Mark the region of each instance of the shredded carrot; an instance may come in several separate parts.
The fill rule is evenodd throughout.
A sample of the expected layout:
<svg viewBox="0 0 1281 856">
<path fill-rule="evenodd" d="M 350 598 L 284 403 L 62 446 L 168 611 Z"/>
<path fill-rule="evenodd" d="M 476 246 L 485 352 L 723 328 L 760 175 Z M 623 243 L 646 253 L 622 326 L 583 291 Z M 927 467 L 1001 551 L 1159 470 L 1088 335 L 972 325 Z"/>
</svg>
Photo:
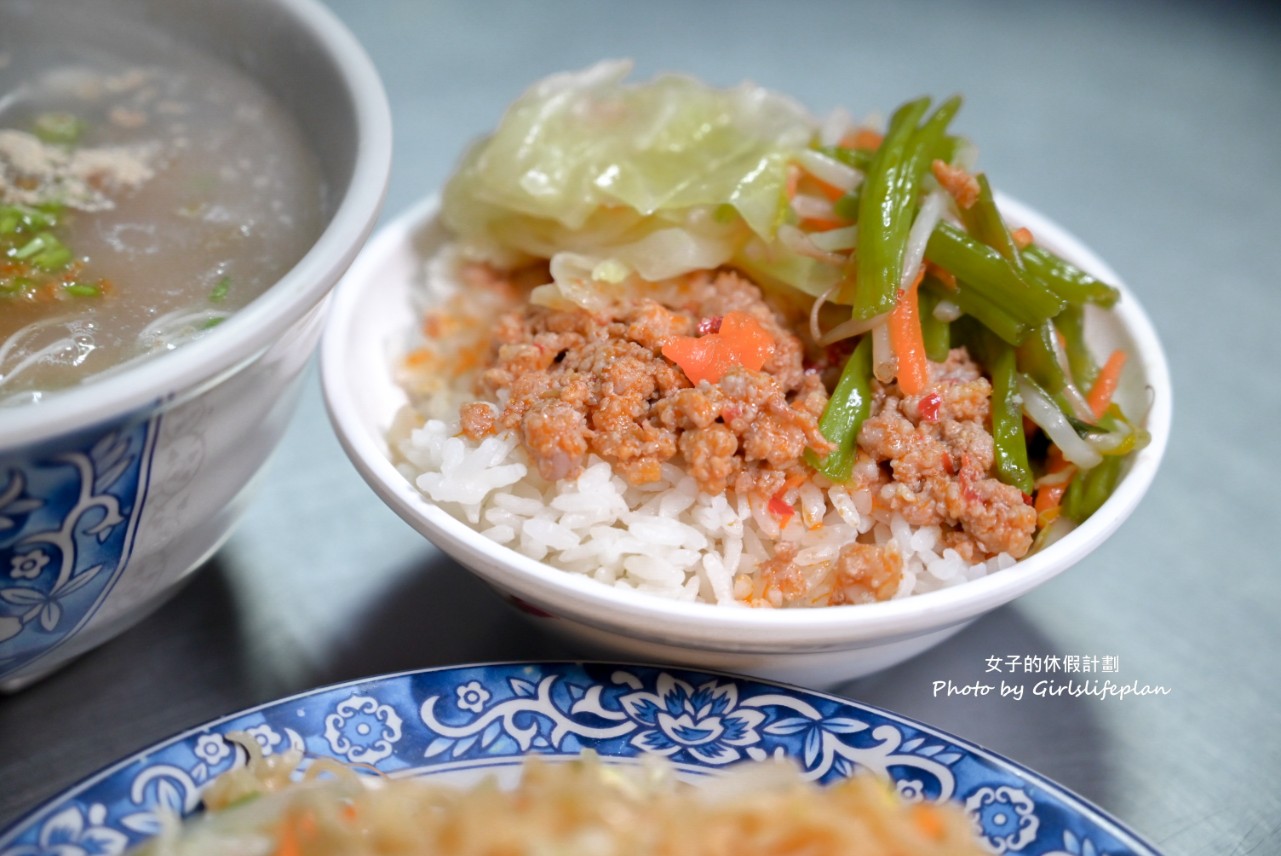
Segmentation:
<svg viewBox="0 0 1281 856">
<path fill-rule="evenodd" d="M 913 807 L 912 820 L 921 832 L 929 839 L 938 841 L 944 839 L 946 831 L 943 824 L 942 819 L 937 811 L 933 806 L 925 804 L 918 804 Z"/>
<path fill-rule="evenodd" d="M 1058 506 L 1066 489 L 1068 482 L 1045 486 L 1037 489 L 1034 504 L 1034 508 L 1039 516 Z"/>
<path fill-rule="evenodd" d="M 822 196 L 830 201 L 835 202 L 844 197 L 848 193 L 844 189 L 828 183 L 820 178 L 811 174 L 807 174 L 805 185 L 805 190 L 810 190 Z"/>
<path fill-rule="evenodd" d="M 923 278 L 924 270 L 922 266 L 909 288 L 899 290 L 898 299 L 888 319 L 891 346 L 898 363 L 898 385 L 906 395 L 918 395 L 924 391 L 929 381 L 929 372 L 919 315 L 918 287 Z"/>
<path fill-rule="evenodd" d="M 302 856 L 302 851 L 299 840 L 298 830 L 291 815 L 286 815 L 281 824 L 277 840 L 277 845 L 274 856 Z"/>
<path fill-rule="evenodd" d="M 408 353 L 404 359 L 406 365 L 412 367 L 422 365 L 431 361 L 434 356 L 433 352 L 425 348 L 418 348 Z"/>
<path fill-rule="evenodd" d="M 883 134 L 868 128 L 858 128 L 843 137 L 839 143 L 843 147 L 852 149 L 877 150 L 883 140 Z"/>
<path fill-rule="evenodd" d="M 785 195 L 790 204 L 802 191 L 817 193 L 833 203 L 845 195 L 845 191 L 804 172 L 796 164 L 789 164 L 786 173 Z M 821 231 L 848 226 L 847 221 L 834 217 L 823 217 L 819 218 L 801 218 L 798 224 L 812 231 Z"/>
<path fill-rule="evenodd" d="M 1058 482 L 1037 487 L 1034 503 L 1039 528 L 1045 528 L 1059 516 L 1061 500 L 1075 474 L 1074 473 Z M 1051 446 L 1047 456 L 1047 474 L 1061 473 L 1073 467 L 1065 460 L 1058 446 Z"/>
<path fill-rule="evenodd" d="M 1111 354 L 1099 373 L 1087 397 L 1087 403 L 1096 419 L 1100 418 L 1107 409 L 1110 403 L 1119 381 L 1120 374 L 1126 361 L 1126 353 L 1118 348 Z"/>
<path fill-rule="evenodd" d="M 979 184 L 975 177 L 963 169 L 951 165 L 939 159 L 935 159 L 931 165 L 931 171 L 940 184 L 953 198 L 961 208 L 967 209 L 973 206 L 978 199 L 981 192 Z"/>
<path fill-rule="evenodd" d="M 1011 237 L 1018 249 L 1022 250 L 1029 246 L 1035 241 L 1032 233 L 1027 227 L 1021 227 L 1011 232 Z"/>
<path fill-rule="evenodd" d="M 795 198 L 797 193 L 802 170 L 796 164 L 789 164 L 786 169 L 786 180 L 785 189 L 786 197 L 789 201 Z"/>
<path fill-rule="evenodd" d="M 800 225 L 811 231 L 825 231 L 843 227 L 849 225 L 848 222 L 839 219 L 831 218 L 804 218 L 799 221 Z"/>
<path fill-rule="evenodd" d="M 957 281 L 955 275 L 950 271 L 932 262 L 926 262 L 927 272 L 936 279 L 951 290 L 957 290 Z"/>
<path fill-rule="evenodd" d="M 724 315 L 718 331 L 700 337 L 676 336 L 669 339 L 662 347 L 662 354 L 681 368 L 692 383 L 696 385 L 704 380 L 716 384 L 732 366 L 742 366 L 752 371 L 759 371 L 775 350 L 775 343 L 770 333 L 750 314 L 735 311 Z"/>
<path fill-rule="evenodd" d="M 846 195 L 846 191 L 824 181 L 794 164 L 788 164 L 785 191 L 788 202 L 792 203 L 799 195 L 804 194 L 825 199 L 829 202 L 835 203 Z M 847 221 L 834 217 L 800 218 L 800 225 L 805 226 L 812 230 L 823 230 L 842 227 L 848 225 Z"/>
</svg>

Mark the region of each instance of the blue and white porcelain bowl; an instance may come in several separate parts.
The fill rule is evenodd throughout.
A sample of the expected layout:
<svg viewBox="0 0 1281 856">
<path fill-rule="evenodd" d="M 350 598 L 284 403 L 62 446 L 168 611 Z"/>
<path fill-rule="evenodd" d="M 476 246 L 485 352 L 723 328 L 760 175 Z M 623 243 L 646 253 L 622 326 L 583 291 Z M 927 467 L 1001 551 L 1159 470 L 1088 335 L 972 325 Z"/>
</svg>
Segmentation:
<svg viewBox="0 0 1281 856">
<path fill-rule="evenodd" d="M 189 815 L 200 810 L 202 788 L 218 775 L 246 761 L 244 750 L 225 738 L 234 731 L 250 735 L 268 756 L 294 746 L 311 757 L 330 757 L 375 768 L 391 776 L 426 776 L 464 786 L 490 775 L 510 783 L 528 755 L 565 761 L 591 749 L 610 762 L 626 762 L 646 752 L 666 755 L 686 779 L 717 775 L 737 761 L 781 756 L 793 760 L 809 779 L 825 784 L 863 770 L 885 777 L 909 800 L 951 800 L 962 805 L 992 852 L 1036 856 L 1119 856 L 1157 852 L 1141 838 L 1089 803 L 1029 770 L 937 729 L 850 700 L 727 675 L 606 663 L 509 663 L 419 671 L 320 689 L 208 723 L 127 758 L 76 785 L 0 833 L 0 856 L 116 856 L 158 831 L 161 814 Z"/>
<path fill-rule="evenodd" d="M 303 259 L 260 298 L 201 339 L 155 359 L 32 404 L 0 410 L 0 689 L 19 688 L 128 627 L 161 601 L 224 541 L 245 501 L 246 488 L 280 438 L 291 415 L 303 369 L 320 335 L 326 296 L 367 238 L 382 204 L 390 165 L 390 116 L 383 88 L 365 52 L 335 17 L 314 0 L 122 0 L 120 15 L 134 15 L 237 65 L 275 94 L 315 147 L 329 191 L 326 229 Z"/>
</svg>

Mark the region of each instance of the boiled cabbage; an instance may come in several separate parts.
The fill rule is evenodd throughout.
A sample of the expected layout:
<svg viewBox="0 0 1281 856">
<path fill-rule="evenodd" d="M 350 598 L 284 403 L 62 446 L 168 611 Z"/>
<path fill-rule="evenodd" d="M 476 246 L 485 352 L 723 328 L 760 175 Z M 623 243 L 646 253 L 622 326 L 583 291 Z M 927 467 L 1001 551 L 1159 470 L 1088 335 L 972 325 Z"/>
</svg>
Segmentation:
<svg viewBox="0 0 1281 856">
<path fill-rule="evenodd" d="M 814 267 L 781 251 L 773 233 L 784 214 L 788 163 L 814 136 L 814 122 L 802 107 L 782 96 L 749 84 L 721 90 L 684 76 L 666 75 L 644 84 L 624 83 L 632 64 L 614 60 L 577 72 L 554 75 L 536 84 L 510 107 L 496 131 L 473 147 L 443 191 L 443 216 L 447 225 L 481 256 L 503 264 L 573 254 L 552 267 L 563 297 L 582 306 L 591 303 L 584 288 L 606 289 L 633 272 L 650 281 L 736 261 L 812 292 L 827 287 L 808 282 Z M 749 244 L 755 248 L 752 259 L 743 258 Z"/>
</svg>

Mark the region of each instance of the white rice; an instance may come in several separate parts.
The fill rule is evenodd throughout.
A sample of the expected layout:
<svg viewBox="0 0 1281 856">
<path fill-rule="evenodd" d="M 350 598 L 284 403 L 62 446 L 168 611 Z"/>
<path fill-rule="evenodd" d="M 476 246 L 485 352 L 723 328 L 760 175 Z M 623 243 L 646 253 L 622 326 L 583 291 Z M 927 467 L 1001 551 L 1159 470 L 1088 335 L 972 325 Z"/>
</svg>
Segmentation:
<svg viewBox="0 0 1281 856">
<path fill-rule="evenodd" d="M 902 580 L 895 598 L 955 585 L 1015 564 L 1007 554 L 969 565 L 953 549 L 940 549 L 941 533 L 937 526 L 913 528 L 898 513 L 886 516 L 872 511 L 872 497 L 866 490 L 852 493 L 839 484 L 825 489 L 809 482 L 800 492 L 800 510 L 780 529 L 778 520 L 758 503 L 730 502 L 726 496 L 701 493 L 694 479 L 672 464 L 663 465 L 661 481 L 635 488 L 613 473 L 609 464 L 593 455 L 579 478 L 549 484 L 533 469 L 515 436 L 508 432 L 475 442 L 460 435 L 458 422 L 431 419 L 396 441 L 400 471 L 437 505 L 494 541 L 569 572 L 589 576 L 601 582 L 671 598 L 730 604 L 753 590 L 752 574 L 773 552 L 766 546 L 776 539 L 798 544 L 794 563 L 803 568 L 831 563 L 845 544 L 857 540 L 879 544 L 893 543 L 904 560 Z"/>
<path fill-rule="evenodd" d="M 953 549 L 941 549 L 942 534 L 938 526 L 914 528 L 899 515 L 874 510 L 870 490 L 805 483 L 794 493 L 796 512 L 783 527 L 762 501 L 739 496 L 705 494 L 675 462 L 664 463 L 659 481 L 635 487 L 613 473 L 609 463 L 593 455 L 578 478 L 549 483 L 531 465 L 517 438 L 508 431 L 475 442 L 461 435 L 457 408 L 469 399 L 473 376 L 461 376 L 440 385 L 428 396 L 417 395 L 416 410 L 402 415 L 390 433 L 400 471 L 429 499 L 491 540 L 568 572 L 587 576 L 605 584 L 681 600 L 738 605 L 755 590 L 754 574 L 772 555 L 775 540 L 797 544 L 795 564 L 820 576 L 848 542 L 893 544 L 904 561 L 896 598 L 956 585 L 1015 564 L 1007 553 L 970 565 Z M 427 304 L 440 305 L 441 297 L 458 292 L 449 276 L 454 260 L 438 256 L 428 270 Z"/>
</svg>

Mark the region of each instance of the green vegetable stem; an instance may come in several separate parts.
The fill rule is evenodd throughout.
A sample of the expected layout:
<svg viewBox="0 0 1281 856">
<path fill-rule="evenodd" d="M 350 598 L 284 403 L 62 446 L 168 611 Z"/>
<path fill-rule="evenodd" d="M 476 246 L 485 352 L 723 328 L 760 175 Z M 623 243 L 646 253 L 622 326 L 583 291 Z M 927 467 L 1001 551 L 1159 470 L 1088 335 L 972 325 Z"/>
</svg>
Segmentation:
<svg viewBox="0 0 1281 856">
<path fill-rule="evenodd" d="M 848 359 L 819 423 L 820 432 L 837 447 L 821 461 L 810 449 L 805 453 L 809 463 L 833 482 L 848 482 L 856 455 L 856 441 L 861 426 L 870 413 L 872 396 L 871 336 L 863 336 Z"/>
<path fill-rule="evenodd" d="M 1098 510 L 1114 489 L 1119 479 L 1125 460 L 1124 456 L 1107 456 L 1095 467 L 1078 473 L 1066 490 L 1062 502 L 1063 513 L 1071 520 L 1081 522 Z"/>
<path fill-rule="evenodd" d="M 925 346 L 927 359 L 938 363 L 946 360 L 950 347 L 950 324 L 937 318 L 934 313 L 942 297 L 938 291 L 922 289 L 919 293 L 920 320 L 922 331 L 922 338 Z"/>
<path fill-rule="evenodd" d="M 980 192 L 976 202 L 968 209 L 959 209 L 967 230 L 971 235 L 994 249 L 1014 267 L 1016 271 L 1022 273 L 1024 268 L 1020 253 L 996 204 L 992 190 L 985 174 L 981 173 L 975 176 Z"/>
<path fill-rule="evenodd" d="M 932 233 L 926 247 L 926 259 L 947 270 L 1024 324 L 1035 327 L 1059 313 L 1067 302 L 1040 283 L 1025 278 L 997 251 L 948 223 L 940 223 Z"/>
<path fill-rule="evenodd" d="M 903 272 L 902 265 L 922 178 L 943 141 L 947 126 L 960 108 L 960 97 L 953 97 L 942 103 L 921 127 L 916 127 L 930 104 L 928 97 L 907 103 L 894 114 L 885 137 L 868 167 L 859 203 L 859 227 L 854 262 L 857 285 L 852 316 L 865 319 L 890 311 L 894 306 Z"/>
<path fill-rule="evenodd" d="M 1073 305 L 1092 303 L 1107 308 L 1113 306 L 1119 298 L 1119 290 L 1093 277 L 1039 245 L 1034 244 L 1025 248 L 1020 255 L 1029 278 L 1056 295 L 1062 300 Z"/>
<path fill-rule="evenodd" d="M 1027 334 L 1029 326 L 1013 316 L 999 305 L 986 297 L 978 290 L 964 282 L 958 281 L 955 288 L 950 288 L 935 277 L 928 275 L 923 280 L 922 286 L 925 292 L 948 298 L 959 307 L 963 313 L 980 322 L 1008 344 L 1015 345 L 1019 344 Z"/>
<path fill-rule="evenodd" d="M 996 471 L 1000 480 L 1030 495 L 1035 487 L 1029 462 L 1023 422 L 1022 401 L 1018 393 L 1016 358 L 1014 350 L 1004 342 L 992 341 L 988 349 L 988 367 L 993 383 L 992 420 Z"/>
</svg>

